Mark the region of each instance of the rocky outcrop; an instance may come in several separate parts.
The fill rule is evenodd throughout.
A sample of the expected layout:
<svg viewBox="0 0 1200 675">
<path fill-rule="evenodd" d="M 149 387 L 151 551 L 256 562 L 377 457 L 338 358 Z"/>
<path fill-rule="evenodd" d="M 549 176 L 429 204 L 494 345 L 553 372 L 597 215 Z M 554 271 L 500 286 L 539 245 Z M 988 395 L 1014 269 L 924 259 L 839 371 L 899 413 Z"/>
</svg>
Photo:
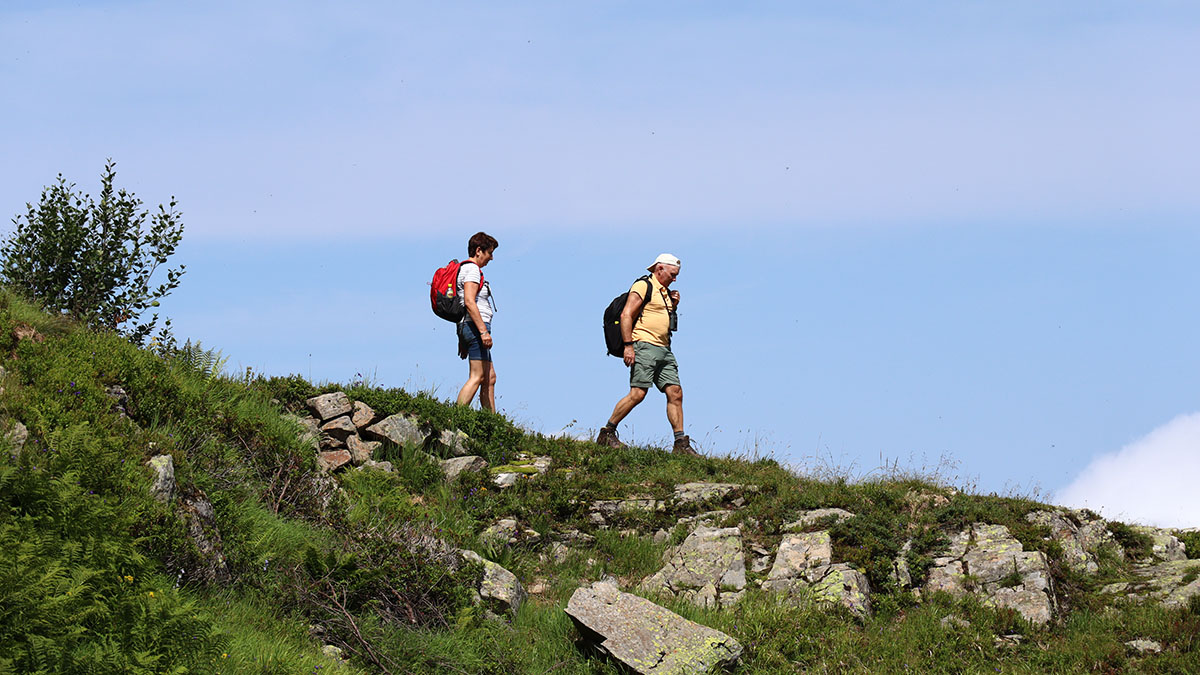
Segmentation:
<svg viewBox="0 0 1200 675">
<path fill-rule="evenodd" d="M 196 560 L 194 569 L 185 571 L 192 577 L 206 583 L 227 583 L 232 579 L 222 549 L 222 540 L 216 523 L 215 512 L 211 503 L 202 492 L 195 490 L 181 496 L 177 510 L 184 523 L 190 538 L 195 546 Z"/>
<path fill-rule="evenodd" d="M 1026 552 L 1005 526 L 976 523 L 969 528 L 952 536 L 948 550 L 935 559 L 925 585 L 926 591 L 945 591 L 955 595 L 974 594 L 993 606 L 1012 608 L 1033 624 L 1046 624 L 1052 619 L 1055 607 L 1050 574 L 1046 558 L 1041 552 Z"/>
<path fill-rule="evenodd" d="M 1079 511 L 1056 510 L 1032 512 L 1026 515 L 1026 521 L 1049 528 L 1051 538 L 1059 543 L 1062 549 L 1064 563 L 1074 570 L 1087 573 L 1095 573 L 1099 568 L 1095 553 L 1101 546 L 1112 543 L 1114 551 L 1120 551 L 1107 527 L 1106 521 Z"/>
<path fill-rule="evenodd" d="M 843 606 L 856 616 L 864 619 L 870 612 L 870 585 L 864 574 L 844 563 L 832 563 L 832 543 L 828 531 L 786 535 L 781 541 L 773 565 L 766 581 L 761 585 L 764 589 L 798 600 L 809 598 L 818 602 Z"/>
<path fill-rule="evenodd" d="M 679 675 L 708 673 L 735 662 L 741 655 L 742 647 L 735 639 L 721 632 L 693 622 L 638 596 L 621 592 L 613 581 L 602 581 L 575 590 L 564 611 L 573 619 L 590 642 L 634 672 L 646 675 Z"/>
<path fill-rule="evenodd" d="M 700 525 L 678 546 L 666 553 L 666 566 L 642 582 L 641 589 L 650 592 L 666 593 L 704 607 L 729 606 L 742 597 L 746 584 L 746 572 L 740 528 L 714 528 Z"/>
<path fill-rule="evenodd" d="M 1185 559 L 1165 562 L 1153 565 L 1136 568 L 1133 581 L 1114 584 L 1105 587 L 1104 591 L 1113 594 L 1125 594 L 1132 599 L 1147 599 L 1158 602 L 1169 607 L 1186 607 L 1193 597 L 1200 596 L 1200 560 L 1189 560 Z"/>
<path fill-rule="evenodd" d="M 740 493 L 746 490 L 746 486 L 739 484 L 699 482 L 693 482 L 675 485 L 672 500 L 677 507 L 723 500 L 735 492 Z"/>
<path fill-rule="evenodd" d="M 823 508 L 802 512 L 795 521 L 783 525 L 782 529 L 786 532 L 801 532 L 818 524 L 833 525 L 854 517 L 855 514 L 840 508 Z"/>
<path fill-rule="evenodd" d="M 648 495 L 634 495 L 623 499 L 614 499 L 596 500 L 589 507 L 589 521 L 594 525 L 601 528 L 607 528 L 613 519 L 621 515 L 639 513 L 653 513 L 665 511 L 667 506 L 665 502 L 656 499 Z"/>
<path fill-rule="evenodd" d="M 1187 559 L 1186 549 L 1183 543 L 1169 531 L 1159 528 L 1144 526 L 1134 526 L 1134 530 L 1149 537 L 1152 543 L 1151 554 L 1156 561 L 1179 561 Z"/>
</svg>

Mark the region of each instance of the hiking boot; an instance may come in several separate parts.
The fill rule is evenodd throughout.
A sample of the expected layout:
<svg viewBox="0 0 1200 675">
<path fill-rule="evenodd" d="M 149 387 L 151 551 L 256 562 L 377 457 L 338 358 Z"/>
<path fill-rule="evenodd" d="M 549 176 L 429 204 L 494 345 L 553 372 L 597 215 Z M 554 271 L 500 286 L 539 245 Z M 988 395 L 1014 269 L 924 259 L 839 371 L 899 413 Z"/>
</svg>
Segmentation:
<svg viewBox="0 0 1200 675">
<path fill-rule="evenodd" d="M 699 453 L 690 446 L 690 437 L 686 435 L 675 440 L 672 452 L 675 454 L 693 456 L 699 456 Z"/>
<path fill-rule="evenodd" d="M 616 449 L 625 446 L 619 439 L 616 428 L 602 427 L 596 439 L 596 444 Z"/>
</svg>

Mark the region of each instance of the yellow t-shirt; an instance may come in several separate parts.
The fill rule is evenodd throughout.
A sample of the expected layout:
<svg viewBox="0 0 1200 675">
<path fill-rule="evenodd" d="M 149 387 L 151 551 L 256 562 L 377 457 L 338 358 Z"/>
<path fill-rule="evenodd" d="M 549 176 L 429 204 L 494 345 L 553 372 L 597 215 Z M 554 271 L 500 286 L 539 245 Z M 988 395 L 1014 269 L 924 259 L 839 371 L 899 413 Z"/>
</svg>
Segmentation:
<svg viewBox="0 0 1200 675">
<path fill-rule="evenodd" d="M 669 317 L 669 311 L 674 308 L 667 290 L 654 276 L 650 275 L 651 288 L 649 301 L 645 306 L 640 318 L 635 323 L 632 333 L 632 341 L 642 341 L 668 348 L 670 344 Z M 643 281 L 639 280 L 633 283 L 630 290 L 641 296 L 646 293 L 646 286 Z"/>
</svg>

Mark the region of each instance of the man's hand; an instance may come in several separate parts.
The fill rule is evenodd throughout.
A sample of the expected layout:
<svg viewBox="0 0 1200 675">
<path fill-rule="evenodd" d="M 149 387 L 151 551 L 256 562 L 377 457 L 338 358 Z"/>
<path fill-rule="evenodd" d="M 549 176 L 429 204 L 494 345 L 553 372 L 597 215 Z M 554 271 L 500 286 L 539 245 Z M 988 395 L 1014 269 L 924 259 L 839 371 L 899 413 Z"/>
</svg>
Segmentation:
<svg viewBox="0 0 1200 675">
<path fill-rule="evenodd" d="M 483 346 L 490 349 L 493 345 L 493 340 L 492 336 L 489 332 L 485 332 L 481 334 L 481 342 Z"/>
<path fill-rule="evenodd" d="M 635 359 L 635 351 L 633 345 L 625 345 L 623 355 L 623 360 L 626 366 L 633 366 Z"/>
<path fill-rule="evenodd" d="M 680 301 L 680 292 L 677 290 L 673 290 L 669 292 L 672 303 L 676 308 Z"/>
</svg>

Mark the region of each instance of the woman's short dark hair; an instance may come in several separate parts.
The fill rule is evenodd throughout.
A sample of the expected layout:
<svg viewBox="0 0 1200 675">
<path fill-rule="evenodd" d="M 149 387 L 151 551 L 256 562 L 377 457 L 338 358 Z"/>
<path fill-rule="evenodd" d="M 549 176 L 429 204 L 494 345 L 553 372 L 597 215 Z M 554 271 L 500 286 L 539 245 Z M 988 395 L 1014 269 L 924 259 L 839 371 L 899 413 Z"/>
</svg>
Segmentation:
<svg viewBox="0 0 1200 675">
<path fill-rule="evenodd" d="M 498 246 L 497 240 L 483 231 L 475 233 L 469 240 L 468 245 L 468 257 L 473 257 L 479 248 L 486 252 L 494 251 Z"/>
</svg>

